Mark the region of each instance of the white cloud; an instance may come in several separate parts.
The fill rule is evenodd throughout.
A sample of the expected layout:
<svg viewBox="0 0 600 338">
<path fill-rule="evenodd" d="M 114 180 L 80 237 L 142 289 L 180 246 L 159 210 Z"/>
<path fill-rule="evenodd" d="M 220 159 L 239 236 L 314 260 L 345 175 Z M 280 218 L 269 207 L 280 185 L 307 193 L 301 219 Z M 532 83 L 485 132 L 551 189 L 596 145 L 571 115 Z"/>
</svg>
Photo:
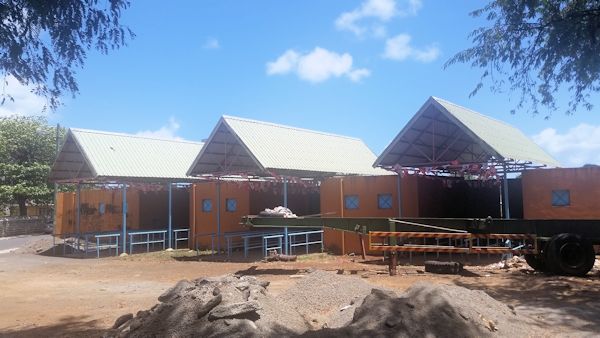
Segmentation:
<svg viewBox="0 0 600 338">
<path fill-rule="evenodd" d="M 358 7 L 351 11 L 342 13 L 335 21 L 335 25 L 338 29 L 352 32 L 358 36 L 363 36 L 369 32 L 376 37 L 381 37 L 385 36 L 385 27 L 381 24 L 388 21 L 396 16 L 414 16 L 422 6 L 421 0 L 402 0 L 399 7 L 395 0 L 366 0 Z"/>
<path fill-rule="evenodd" d="M 348 73 L 348 77 L 349 77 L 351 81 L 355 82 L 359 82 L 363 79 L 362 78 L 370 76 L 371 72 L 367 69 L 363 68 L 359 69 L 357 69 L 352 71 Z"/>
<path fill-rule="evenodd" d="M 388 39 L 387 38 L 384 52 L 382 55 L 383 58 L 399 61 L 403 61 L 410 58 L 417 61 L 426 63 L 436 60 L 440 54 L 440 50 L 434 45 L 429 46 L 421 49 L 413 47 L 410 43 L 411 41 L 411 36 L 407 34 L 400 34 L 396 36 Z"/>
<path fill-rule="evenodd" d="M 163 139 L 178 140 L 182 140 L 182 138 L 176 135 L 176 134 L 180 127 L 180 125 L 174 117 L 170 117 L 166 125 L 163 126 L 156 130 L 146 130 L 137 132 L 136 135 L 145 137 Z"/>
<path fill-rule="evenodd" d="M 211 37 L 209 39 L 208 37 L 203 45 L 204 50 L 205 49 L 220 49 L 221 46 L 219 40 L 215 38 Z"/>
<path fill-rule="evenodd" d="M 270 75 L 282 74 L 286 74 L 293 70 L 297 66 L 300 55 L 293 50 L 288 50 L 273 62 L 267 62 L 267 74 Z"/>
<path fill-rule="evenodd" d="M 585 164 L 600 164 L 600 125 L 595 126 L 590 124 L 582 123 L 570 129 L 564 133 L 559 133 L 555 128 L 546 128 L 539 133 L 532 136 L 533 140 L 557 159 L 563 166 L 570 167 L 574 167 L 581 166 Z"/>
<path fill-rule="evenodd" d="M 300 79 L 315 83 L 326 81 L 330 78 L 335 77 L 347 76 L 351 81 L 356 82 L 370 75 L 370 71 L 364 68 L 356 69 L 352 67 L 353 63 L 353 59 L 351 55 L 347 53 L 339 54 L 320 47 L 316 47 L 310 53 L 302 54 L 292 50 L 288 50 L 280 56 L 274 61 L 268 62 L 266 66 L 268 75 L 281 75 L 291 73 L 295 73 Z"/>
<path fill-rule="evenodd" d="M 6 97 L 4 104 L 0 105 L 0 116 L 21 115 L 45 115 L 49 112 L 44 109 L 47 102 L 45 98 L 32 93 L 32 87 L 23 85 L 12 75 L 8 75 L 4 79 L 0 78 L 1 81 L 0 86 L 0 93 L 4 93 L 10 95 L 15 100 L 13 101 Z M 0 96 L 0 103 L 2 99 Z"/>
</svg>

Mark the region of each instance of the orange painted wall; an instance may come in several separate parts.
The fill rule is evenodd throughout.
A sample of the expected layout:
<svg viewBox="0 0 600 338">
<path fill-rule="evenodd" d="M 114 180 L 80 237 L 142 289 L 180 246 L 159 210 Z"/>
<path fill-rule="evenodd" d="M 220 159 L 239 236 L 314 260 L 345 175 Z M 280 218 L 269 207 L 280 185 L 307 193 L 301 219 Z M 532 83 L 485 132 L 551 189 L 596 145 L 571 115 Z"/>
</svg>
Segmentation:
<svg viewBox="0 0 600 338">
<path fill-rule="evenodd" d="M 600 219 L 600 167 L 587 167 L 585 168 L 570 168 L 542 169 L 525 171 L 522 176 L 524 219 Z M 552 206 L 552 190 L 570 190 L 570 206 Z"/>
<path fill-rule="evenodd" d="M 80 199 L 80 233 L 120 230 L 122 223 L 122 190 L 90 190 L 82 189 Z M 58 194 L 58 203 L 61 211 L 57 213 L 55 234 L 69 233 L 77 232 L 76 225 L 77 210 L 76 203 L 76 192 L 63 192 Z M 127 193 L 128 210 L 127 211 L 127 227 L 130 229 L 140 229 L 139 216 L 139 191 L 130 189 Z M 99 209 L 99 203 L 105 203 L 105 214 L 100 216 Z"/>
<path fill-rule="evenodd" d="M 249 227 L 240 224 L 242 217 L 251 214 L 257 214 L 266 208 L 273 208 L 283 204 L 282 185 L 270 187 L 278 192 L 268 191 L 261 192 L 251 190 L 247 187 L 236 182 L 221 182 L 221 211 L 220 215 L 221 233 L 240 231 L 251 231 Z M 217 182 L 203 182 L 195 184 L 190 199 L 194 205 L 190 211 L 190 223 L 195 224 L 192 231 L 192 235 L 218 232 L 217 221 Z M 315 214 L 319 213 L 319 203 L 318 194 L 301 192 L 297 186 L 288 184 L 288 204 L 291 210 L 299 215 Z M 226 201 L 229 197 L 237 200 L 237 209 L 234 213 L 226 211 Z M 202 248 L 210 248 L 210 236 L 198 236 L 197 241 Z M 212 209 L 209 213 L 202 210 L 203 199 L 210 199 L 212 203 Z M 226 244 L 225 239 L 221 238 L 221 245 L 222 249 Z M 192 240 L 191 247 L 195 244 Z"/>
<path fill-rule="evenodd" d="M 328 217 L 398 217 L 397 189 L 397 175 L 389 175 L 387 176 L 352 176 L 340 178 L 332 178 L 324 180 L 321 185 L 321 213 Z M 403 217 L 418 217 L 418 206 L 417 183 L 416 177 L 409 176 L 401 179 L 402 201 L 402 209 Z M 355 195 L 359 196 L 359 209 L 342 209 L 343 203 L 343 195 Z M 392 194 L 392 209 L 379 209 L 378 204 L 378 194 Z"/>
<path fill-rule="evenodd" d="M 389 175 L 387 176 L 352 176 L 326 179 L 321 185 L 321 213 L 326 217 L 398 217 L 397 182 L 397 175 Z M 324 233 L 325 246 L 328 251 L 339 254 L 347 254 L 353 252 L 357 255 L 361 253 L 359 234 L 330 229 L 326 229 Z M 418 217 L 419 210 L 417 177 L 408 176 L 401 179 L 402 203 L 402 211 L 403 217 Z M 343 195 L 359 195 L 359 209 L 342 209 L 343 203 Z M 392 194 L 392 209 L 378 209 L 378 194 Z M 366 251 L 369 249 L 366 235 L 364 239 Z"/>
<path fill-rule="evenodd" d="M 87 232 L 120 231 L 122 226 L 122 190 L 118 189 L 109 190 L 105 189 L 81 189 L 80 228 L 81 233 Z M 142 192 L 136 189 L 127 189 L 127 229 L 165 229 L 168 224 L 168 194 L 167 190 L 161 191 Z M 57 208 L 55 233 L 76 233 L 76 192 L 62 192 L 57 195 Z M 187 228 L 189 224 L 189 192 L 185 189 L 173 188 L 173 228 Z M 102 216 L 99 211 L 101 202 L 105 204 L 105 212 Z"/>
<path fill-rule="evenodd" d="M 240 188 L 238 184 L 230 182 L 220 182 L 221 188 L 221 211 L 220 215 L 221 233 L 248 230 L 248 229 L 240 224 L 241 218 L 249 214 L 249 191 L 245 189 Z M 217 215 L 218 211 L 217 202 L 217 182 L 205 182 L 192 185 L 196 196 L 191 199 L 195 199 L 191 212 L 196 214 L 192 216 L 193 229 L 192 234 L 217 233 Z M 237 209 L 233 212 L 226 211 L 226 199 L 233 198 L 237 200 Z M 197 241 L 202 248 L 210 247 L 210 237 L 197 237 Z M 202 204 L 204 199 L 210 199 L 212 202 L 212 210 L 208 212 L 202 211 Z M 222 237 L 220 246 L 224 247 L 225 241 Z M 195 241 L 191 241 L 190 246 L 193 247 Z M 215 247 L 218 245 L 215 241 Z"/>
</svg>

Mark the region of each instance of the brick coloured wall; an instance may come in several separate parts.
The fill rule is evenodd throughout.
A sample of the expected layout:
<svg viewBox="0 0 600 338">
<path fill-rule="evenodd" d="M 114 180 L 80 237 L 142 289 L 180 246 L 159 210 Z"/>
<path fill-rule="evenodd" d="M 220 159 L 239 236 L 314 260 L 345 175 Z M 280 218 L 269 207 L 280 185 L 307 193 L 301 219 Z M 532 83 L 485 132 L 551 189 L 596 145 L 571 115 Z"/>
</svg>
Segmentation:
<svg viewBox="0 0 600 338">
<path fill-rule="evenodd" d="M 9 217 L 7 218 L 0 218 L 0 237 L 6 237 L 23 235 L 32 234 L 37 234 L 44 233 L 46 223 L 44 218 L 36 217 Z"/>
</svg>

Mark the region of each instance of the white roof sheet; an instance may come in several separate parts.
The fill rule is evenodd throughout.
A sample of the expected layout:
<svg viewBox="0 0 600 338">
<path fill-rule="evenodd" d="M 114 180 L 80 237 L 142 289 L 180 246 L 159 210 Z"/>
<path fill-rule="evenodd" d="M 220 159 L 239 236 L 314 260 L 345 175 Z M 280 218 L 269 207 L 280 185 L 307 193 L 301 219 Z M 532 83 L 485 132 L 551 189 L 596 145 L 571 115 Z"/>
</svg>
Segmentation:
<svg viewBox="0 0 600 338">
<path fill-rule="evenodd" d="M 508 124 L 439 98 L 431 96 L 388 146 L 375 162 L 374 166 L 390 167 L 396 165 L 411 166 L 418 163 L 422 166 L 429 166 L 441 162 L 447 162 L 457 160 L 461 162 L 487 162 L 492 156 L 497 160 L 521 162 L 530 162 L 535 165 L 561 166 L 558 162 L 518 129 Z M 479 157 L 486 154 L 487 158 Z"/>
<path fill-rule="evenodd" d="M 295 172 L 299 176 L 326 174 L 353 175 L 376 175 L 387 174 L 385 170 L 371 167 L 376 155 L 360 139 L 259 121 L 229 116 L 223 116 L 219 124 L 207 142 L 207 146 L 202 152 L 208 152 L 215 135 L 221 124 L 226 125 L 229 130 L 242 145 L 254 162 L 255 166 L 262 171 L 273 171 L 279 174 Z M 198 174 L 207 173 L 207 169 L 202 166 L 203 153 L 201 153 L 189 173 Z"/>
<path fill-rule="evenodd" d="M 79 176 L 89 179 L 118 179 L 122 178 L 184 180 L 191 179 L 185 173 L 202 147 L 204 143 L 176 140 L 158 139 L 126 134 L 80 129 L 70 129 L 67 136 L 67 140 L 53 167 L 52 177 L 56 179 L 69 179 L 78 177 L 63 177 L 70 175 L 59 174 L 59 172 L 71 171 L 71 173 L 80 172 L 82 167 L 89 167 L 88 175 Z"/>
</svg>

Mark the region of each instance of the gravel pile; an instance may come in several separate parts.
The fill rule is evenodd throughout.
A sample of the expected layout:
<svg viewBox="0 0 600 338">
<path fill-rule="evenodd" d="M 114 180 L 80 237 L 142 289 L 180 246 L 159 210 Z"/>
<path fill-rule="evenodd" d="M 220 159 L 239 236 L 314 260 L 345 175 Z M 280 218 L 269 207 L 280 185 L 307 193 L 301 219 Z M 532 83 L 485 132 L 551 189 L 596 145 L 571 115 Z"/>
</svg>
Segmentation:
<svg viewBox="0 0 600 338">
<path fill-rule="evenodd" d="M 421 282 L 414 285 L 399 297 L 395 294 L 387 291 L 373 289 L 370 295 L 365 298 L 362 304 L 355 312 L 351 323 L 341 328 L 333 329 L 328 328 L 315 331 L 306 332 L 302 337 L 447 337 L 451 336 L 470 337 L 504 337 L 527 336 L 535 335 L 534 329 L 521 321 L 513 309 L 495 300 L 482 291 L 474 291 L 458 286 L 433 284 Z"/>
<path fill-rule="evenodd" d="M 331 272 L 316 270 L 303 277 L 289 290 L 280 294 L 277 298 L 278 303 L 296 310 L 309 325 L 313 329 L 319 329 L 323 327 L 335 328 L 344 326 L 351 321 L 355 310 L 366 296 L 370 294 L 374 286 L 357 276 L 341 275 Z"/>
<path fill-rule="evenodd" d="M 291 336 L 314 337 L 445 337 L 449 336 L 478 337 L 522 336 L 535 334 L 531 327 L 521 321 L 514 309 L 495 300 L 482 291 L 473 291 L 459 286 L 417 283 L 400 295 L 388 290 L 375 289 L 360 277 L 340 275 L 323 271 L 315 271 L 306 274 L 293 286 L 276 297 L 271 296 L 267 289 L 269 283 L 250 276 L 229 275 L 216 278 L 202 278 L 192 281 L 182 280 L 158 298 L 159 303 L 150 309 L 119 317 L 111 330 L 104 337 L 285 337 Z"/>
</svg>

